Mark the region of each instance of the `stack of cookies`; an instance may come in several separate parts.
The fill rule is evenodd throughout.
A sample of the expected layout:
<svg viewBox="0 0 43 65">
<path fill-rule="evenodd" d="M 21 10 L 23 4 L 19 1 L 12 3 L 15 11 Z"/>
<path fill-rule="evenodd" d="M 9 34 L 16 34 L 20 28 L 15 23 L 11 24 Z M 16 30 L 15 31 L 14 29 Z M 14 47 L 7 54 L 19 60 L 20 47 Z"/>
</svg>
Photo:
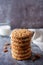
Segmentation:
<svg viewBox="0 0 43 65">
<path fill-rule="evenodd" d="M 31 39 L 33 35 L 33 32 L 32 32 L 27 29 L 14 29 L 11 34 L 11 49 L 12 57 L 18 60 L 24 60 L 30 58 L 32 53 L 31 52 Z"/>
</svg>

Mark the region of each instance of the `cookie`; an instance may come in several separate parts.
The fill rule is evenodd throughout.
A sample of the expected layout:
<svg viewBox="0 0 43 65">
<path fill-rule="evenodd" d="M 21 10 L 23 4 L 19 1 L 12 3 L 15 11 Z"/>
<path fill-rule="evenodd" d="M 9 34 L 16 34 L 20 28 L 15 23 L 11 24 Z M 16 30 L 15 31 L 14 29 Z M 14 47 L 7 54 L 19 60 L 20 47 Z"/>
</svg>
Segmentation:
<svg viewBox="0 0 43 65">
<path fill-rule="evenodd" d="M 26 38 L 25 40 L 23 39 L 20 40 L 20 39 L 13 38 L 15 39 L 12 38 L 10 39 L 14 42 L 17 42 L 22 43 L 20 42 L 24 43 L 25 41 L 25 43 L 32 40 L 30 39 L 32 38 Z"/>
<path fill-rule="evenodd" d="M 33 36 L 33 32 L 32 32 L 27 29 L 14 29 L 11 34 L 11 49 L 12 57 L 16 59 L 21 60 L 25 59 L 30 58 L 31 54 L 31 37 Z"/>
<path fill-rule="evenodd" d="M 25 43 L 21 43 L 17 42 L 19 43 L 15 42 L 11 42 L 11 46 L 12 45 L 16 46 L 14 45 L 19 46 L 23 46 L 30 45 L 30 41 L 29 41 Z"/>
<path fill-rule="evenodd" d="M 14 59 L 19 60 L 26 60 L 30 58 L 31 58 L 31 53 L 30 55 L 23 58 L 17 57 L 13 55 L 12 56 Z"/>
<path fill-rule="evenodd" d="M 16 39 L 18 40 L 14 39 L 14 41 L 12 38 L 11 42 L 21 43 L 25 43 L 31 41 L 31 39 L 25 40 L 20 40 Z"/>
<path fill-rule="evenodd" d="M 11 52 L 14 56 L 22 58 L 30 55 L 31 53 L 31 51 L 28 52 L 23 54 L 18 54 L 12 51 Z"/>
<path fill-rule="evenodd" d="M 23 54 L 28 52 L 31 51 L 31 48 L 29 48 L 25 50 L 19 50 L 11 49 L 11 51 L 13 51 L 15 53 L 19 54 Z"/>
<path fill-rule="evenodd" d="M 30 45 L 24 46 L 17 46 L 12 44 L 11 47 L 12 49 L 21 50 L 25 50 L 29 48 L 31 48 L 31 46 Z"/>
<path fill-rule="evenodd" d="M 29 55 L 27 52 L 27 54 L 22 56 L 23 55 L 18 55 L 20 56 L 12 54 L 12 57 L 17 60 L 25 60 L 31 58 L 32 53 L 30 51 Z"/>
<path fill-rule="evenodd" d="M 11 34 L 11 36 L 13 39 L 16 38 L 18 39 L 23 38 L 21 39 L 25 38 L 32 37 L 33 33 L 34 32 L 32 32 L 27 29 L 14 29 Z"/>
</svg>

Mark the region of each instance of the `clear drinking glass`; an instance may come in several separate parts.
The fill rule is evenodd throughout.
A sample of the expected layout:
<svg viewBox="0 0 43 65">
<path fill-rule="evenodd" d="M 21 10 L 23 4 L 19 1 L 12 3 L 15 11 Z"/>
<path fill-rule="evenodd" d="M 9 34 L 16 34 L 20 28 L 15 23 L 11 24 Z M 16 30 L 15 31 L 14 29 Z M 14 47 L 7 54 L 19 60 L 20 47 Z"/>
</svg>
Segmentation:
<svg viewBox="0 0 43 65">
<path fill-rule="evenodd" d="M 9 1 L 4 0 L 6 1 L 3 0 L 3 2 L 1 0 L 0 3 L 1 3 L 3 4 L 0 4 L 0 35 L 9 35 L 10 29 L 11 29 L 10 22 L 10 11 L 11 7 L 9 3 L 7 2 Z"/>
<path fill-rule="evenodd" d="M 9 22 L 5 21 L 7 22 L 0 23 L 0 35 L 5 36 L 9 36 L 11 31 L 11 27 Z"/>
</svg>

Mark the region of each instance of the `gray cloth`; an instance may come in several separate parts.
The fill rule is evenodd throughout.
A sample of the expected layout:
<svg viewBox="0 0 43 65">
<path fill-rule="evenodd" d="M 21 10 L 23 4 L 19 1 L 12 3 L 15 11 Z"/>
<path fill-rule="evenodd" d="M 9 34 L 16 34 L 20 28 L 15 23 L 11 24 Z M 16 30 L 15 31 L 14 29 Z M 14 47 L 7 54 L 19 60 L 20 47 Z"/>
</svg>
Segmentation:
<svg viewBox="0 0 43 65">
<path fill-rule="evenodd" d="M 32 52 L 35 53 L 40 53 L 42 55 L 40 59 L 39 59 L 34 62 L 31 60 L 27 60 L 23 61 L 25 60 L 21 61 L 18 61 L 12 58 L 11 54 L 10 47 L 8 47 L 8 52 L 6 53 L 3 52 L 4 45 L 5 43 L 10 42 L 10 38 L 6 37 L 1 37 L 0 35 L 0 65 L 43 65 L 43 53 L 38 46 L 32 43 L 32 47 L 31 45 L 32 49 Z M 6 42 L 6 41 L 7 41 L 8 42 Z"/>
</svg>

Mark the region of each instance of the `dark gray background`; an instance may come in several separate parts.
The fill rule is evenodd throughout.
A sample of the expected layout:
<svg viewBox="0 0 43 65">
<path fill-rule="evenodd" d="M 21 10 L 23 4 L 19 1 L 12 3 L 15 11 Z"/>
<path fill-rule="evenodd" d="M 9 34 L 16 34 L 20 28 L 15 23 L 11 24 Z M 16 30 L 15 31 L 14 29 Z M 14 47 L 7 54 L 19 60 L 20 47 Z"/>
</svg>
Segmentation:
<svg viewBox="0 0 43 65">
<path fill-rule="evenodd" d="M 0 22 L 7 21 L 8 19 L 11 24 L 12 28 L 43 28 L 43 0 L 0 0 Z"/>
</svg>

